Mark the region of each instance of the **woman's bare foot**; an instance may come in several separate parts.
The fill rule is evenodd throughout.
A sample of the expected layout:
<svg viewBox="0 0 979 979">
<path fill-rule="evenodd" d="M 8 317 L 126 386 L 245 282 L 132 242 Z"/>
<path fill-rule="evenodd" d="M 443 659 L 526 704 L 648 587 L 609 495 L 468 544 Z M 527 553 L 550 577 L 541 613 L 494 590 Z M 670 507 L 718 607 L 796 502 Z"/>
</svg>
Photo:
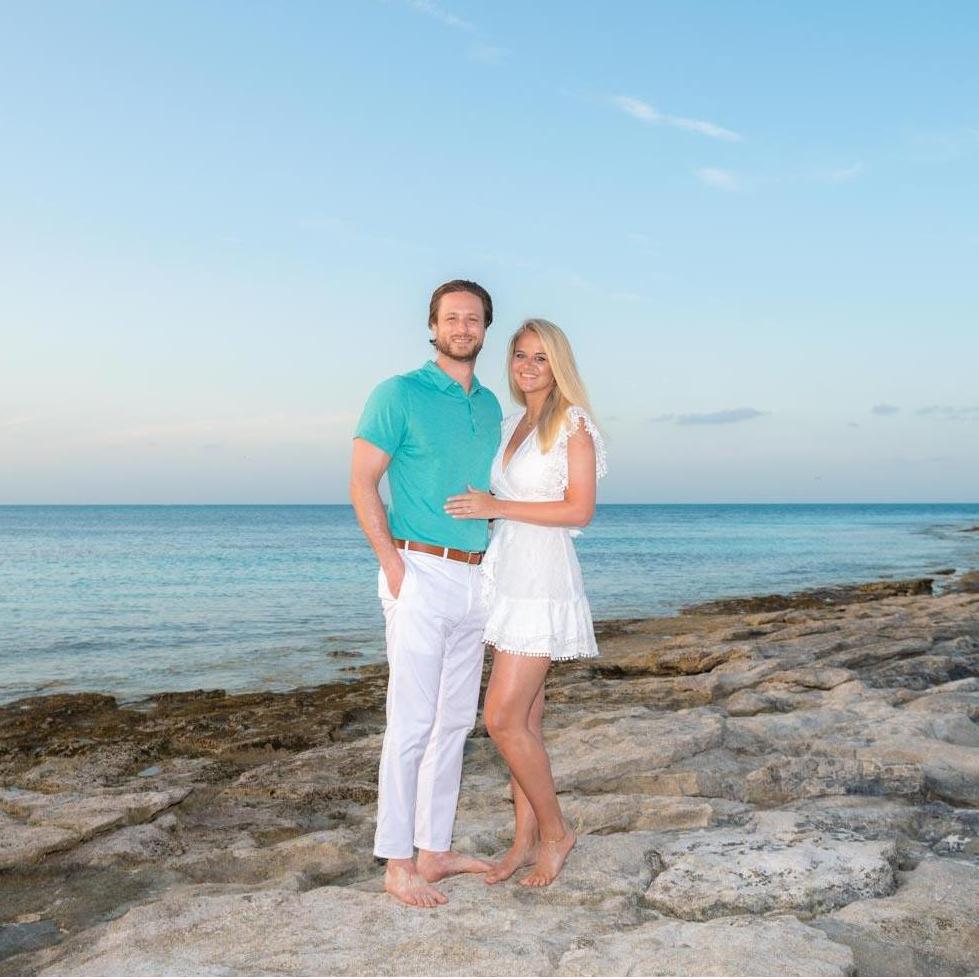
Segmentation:
<svg viewBox="0 0 979 979">
<path fill-rule="evenodd" d="M 439 852 L 420 850 L 416 862 L 418 871 L 428 883 L 433 883 L 449 876 L 465 873 L 483 873 L 492 869 L 492 864 L 483 859 L 451 851 Z"/>
<path fill-rule="evenodd" d="M 540 841 L 537 860 L 531 873 L 520 880 L 519 884 L 530 887 L 548 886 L 556 878 L 563 866 L 568 855 L 575 844 L 576 837 L 572 829 L 566 825 L 564 836 L 557 840 Z"/>
<path fill-rule="evenodd" d="M 500 861 L 484 877 L 486 884 L 494 884 L 508 879 L 520 868 L 533 865 L 538 858 L 538 850 L 536 842 L 530 844 L 515 842 Z"/>
<path fill-rule="evenodd" d="M 384 882 L 384 890 L 407 905 L 430 908 L 447 902 L 447 898 L 427 881 L 410 862 L 399 862 L 393 865 L 389 860 L 385 873 Z"/>
</svg>

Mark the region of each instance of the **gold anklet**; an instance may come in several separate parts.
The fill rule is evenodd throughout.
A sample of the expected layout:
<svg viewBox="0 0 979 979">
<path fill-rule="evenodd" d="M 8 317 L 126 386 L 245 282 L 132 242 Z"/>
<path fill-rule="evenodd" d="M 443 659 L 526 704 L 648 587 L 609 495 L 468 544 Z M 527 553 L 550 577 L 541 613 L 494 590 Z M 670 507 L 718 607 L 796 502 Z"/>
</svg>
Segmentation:
<svg viewBox="0 0 979 979">
<path fill-rule="evenodd" d="M 566 827 L 564 835 L 560 839 L 546 841 L 544 840 L 539 840 L 539 845 L 556 845 L 562 843 L 572 832 L 571 827 Z"/>
</svg>

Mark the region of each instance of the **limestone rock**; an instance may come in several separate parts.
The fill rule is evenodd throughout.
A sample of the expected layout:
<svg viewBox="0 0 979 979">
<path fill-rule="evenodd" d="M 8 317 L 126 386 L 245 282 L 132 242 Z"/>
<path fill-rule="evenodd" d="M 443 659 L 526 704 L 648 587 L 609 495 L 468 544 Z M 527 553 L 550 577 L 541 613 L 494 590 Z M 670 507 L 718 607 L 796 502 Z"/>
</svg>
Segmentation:
<svg viewBox="0 0 979 979">
<path fill-rule="evenodd" d="M 48 853 L 72 846 L 79 839 L 77 834 L 65 829 L 48 825 L 31 825 L 14 819 L 0 811 L 0 870 L 35 862 Z"/>
<path fill-rule="evenodd" d="M 550 975 L 562 953 L 593 934 L 608 932 L 627 920 L 656 869 L 650 833 L 585 838 L 572 854 L 564 873 L 550 889 L 528 889 L 512 881 L 489 888 L 479 877 L 452 878 L 440 884 L 450 902 L 433 910 L 408 909 L 379 891 L 376 880 L 365 886 L 321 887 L 301 893 L 280 887 L 219 893 L 210 888 L 179 888 L 51 951 L 41 974 L 75 975 L 246 974 L 343 975 Z"/>
<path fill-rule="evenodd" d="M 887 894 L 894 890 L 895 845 L 888 841 L 842 841 L 823 834 L 797 830 L 798 820 L 786 813 L 759 813 L 757 828 L 705 831 L 689 834 L 674 844 L 657 849 L 666 869 L 653 880 L 645 895 L 649 905 L 664 914 L 690 920 L 704 920 L 728 914 L 761 914 L 773 911 L 789 911 L 808 916 L 843 905 L 859 898 Z M 787 821 L 779 828 L 778 819 Z"/>
<path fill-rule="evenodd" d="M 720 743 L 723 735 L 723 719 L 717 711 L 709 708 L 696 708 L 668 714 L 658 714 L 644 710 L 595 713 L 584 720 L 561 731 L 548 741 L 554 779 L 559 791 L 569 790 L 582 780 L 611 782 L 615 777 L 659 770 L 682 758 L 699 753 Z"/>
<path fill-rule="evenodd" d="M 117 826 L 148 821 L 157 813 L 182 801 L 189 793 L 190 789 L 177 789 L 159 792 L 116 792 L 106 791 L 90 795 L 67 793 L 46 794 L 3 788 L 0 792 L 0 809 L 33 825 L 43 825 L 65 829 L 82 839 Z"/>
<path fill-rule="evenodd" d="M 253 840 L 243 839 L 237 845 L 209 853 L 193 853 L 171 865 L 195 881 L 204 882 L 224 881 L 229 882 L 258 883 L 288 874 L 301 874 L 319 884 L 331 882 L 358 870 L 364 873 L 377 872 L 372 855 L 372 842 L 366 834 L 358 835 L 347 828 L 300 835 L 271 846 L 257 846 Z"/>
<path fill-rule="evenodd" d="M 975 974 L 979 967 L 979 867 L 952 859 L 931 857 L 924 860 L 912 871 L 904 875 L 896 894 L 881 899 L 857 901 L 812 922 L 832 939 L 849 945 L 854 951 L 858 975 L 944 975 Z"/>
<path fill-rule="evenodd" d="M 652 796 L 608 793 L 594 796 L 573 797 L 563 802 L 563 812 L 579 835 L 621 833 L 642 830 L 667 830 L 704 828 L 716 822 L 717 813 L 714 807 L 706 801 L 666 796 Z"/>
<path fill-rule="evenodd" d="M 351 743 L 340 743 L 309 749 L 291 757 L 256 767 L 242 774 L 226 792 L 238 799 L 270 798 L 306 801 L 347 799 L 359 802 L 372 802 L 377 799 L 376 770 L 381 747 L 381 736 L 374 735 Z"/>
<path fill-rule="evenodd" d="M 106 867 L 116 865 L 147 864 L 161 864 L 165 861 L 178 857 L 184 850 L 173 834 L 159 825 L 159 820 L 151 823 L 125 827 L 99 835 L 75 848 L 65 860 L 74 865 L 96 867 Z"/>
<path fill-rule="evenodd" d="M 381 892 L 381 867 L 371 854 L 384 684 L 384 668 L 369 668 L 340 683 L 308 690 L 235 696 L 212 690 L 162 695 L 133 710 L 92 694 L 40 698 L 0 708 L 0 861 L 12 924 L 0 932 L 2 968 L 12 974 L 514 974 L 645 973 L 726 974 L 904 974 L 974 972 L 976 885 L 979 854 L 979 595 L 914 595 L 886 589 L 856 604 L 842 591 L 829 601 L 739 616 L 695 614 L 626 622 L 602 631 L 599 661 L 556 665 L 548 676 L 545 733 L 564 808 L 580 839 L 557 883 L 540 891 L 463 876 L 442 882 L 451 903 L 430 913 L 402 907 Z M 514 830 L 506 766 L 480 724 L 468 740 L 454 846 L 485 855 L 503 852 Z"/>
<path fill-rule="evenodd" d="M 923 823 L 929 818 L 940 822 L 941 828 L 938 832 L 950 832 L 962 829 L 962 824 L 955 819 L 954 811 L 938 812 L 904 799 L 856 795 L 828 795 L 794 802 L 785 808 L 798 816 L 800 830 L 814 830 L 841 839 L 875 839 L 896 840 L 903 837 L 917 837 L 924 832 Z"/>
<path fill-rule="evenodd" d="M 883 764 L 917 764 L 923 769 L 926 788 L 936 796 L 950 803 L 979 806 L 979 749 L 929 738 L 907 736 L 874 742 L 856 752 L 858 758 L 877 761 Z"/>
<path fill-rule="evenodd" d="M 37 861 L 49 853 L 69 848 L 99 833 L 118 827 L 147 821 L 157 813 L 176 804 L 188 795 L 189 789 L 138 793 L 118 793 L 102 790 L 92 795 L 69 793 L 45 794 L 10 788 L 0 790 L 0 869 Z"/>
<path fill-rule="evenodd" d="M 853 954 L 847 946 L 831 941 L 821 932 L 788 915 L 761 918 L 727 917 L 705 922 L 691 922 L 662 919 L 600 937 L 584 940 L 581 947 L 565 953 L 560 960 L 556 974 L 562 976 L 845 976 L 853 975 Z"/>
<path fill-rule="evenodd" d="M 913 763 L 885 763 L 872 759 L 837 758 L 810 755 L 774 761 L 749 773 L 744 782 L 744 800 L 757 805 L 781 804 L 796 799 L 845 794 L 866 795 L 893 795 L 919 799 L 924 797 L 925 777 L 922 765 Z"/>
</svg>

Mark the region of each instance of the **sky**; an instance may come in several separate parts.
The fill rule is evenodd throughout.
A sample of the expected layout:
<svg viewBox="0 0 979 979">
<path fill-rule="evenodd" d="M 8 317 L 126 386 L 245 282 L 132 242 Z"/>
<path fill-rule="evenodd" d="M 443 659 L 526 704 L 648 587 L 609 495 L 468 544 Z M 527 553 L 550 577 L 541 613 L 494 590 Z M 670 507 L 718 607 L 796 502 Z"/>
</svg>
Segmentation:
<svg viewBox="0 0 979 979">
<path fill-rule="evenodd" d="M 496 315 L 476 370 L 510 412 L 503 357 L 509 335 L 526 316 L 546 316 L 568 332 L 610 450 L 599 502 L 830 502 L 979 500 L 979 8 L 974 2 L 570 2 L 363 0 L 320 2 L 21 2 L 0 4 L 0 503 L 345 503 L 351 435 L 367 393 L 383 378 L 419 367 L 428 357 L 427 307 L 432 288 L 451 277 L 475 278 L 493 293 Z"/>
</svg>

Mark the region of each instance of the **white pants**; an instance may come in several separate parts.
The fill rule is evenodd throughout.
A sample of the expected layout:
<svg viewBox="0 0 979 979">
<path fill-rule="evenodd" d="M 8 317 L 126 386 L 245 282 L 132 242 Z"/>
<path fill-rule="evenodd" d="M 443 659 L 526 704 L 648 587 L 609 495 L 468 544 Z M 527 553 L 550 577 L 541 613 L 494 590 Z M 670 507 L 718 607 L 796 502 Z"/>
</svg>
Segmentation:
<svg viewBox="0 0 979 979">
<path fill-rule="evenodd" d="M 389 675 L 386 706 L 387 721 L 380 762 L 377 825 L 374 852 L 380 858 L 412 858 L 415 847 L 433 851 L 449 851 L 460 785 L 464 742 L 475 724 L 484 653 L 482 634 L 486 616 L 480 597 L 480 567 L 419 552 L 401 551 L 406 573 L 398 598 L 393 598 L 382 570 L 377 585 L 385 616 Z"/>
</svg>

